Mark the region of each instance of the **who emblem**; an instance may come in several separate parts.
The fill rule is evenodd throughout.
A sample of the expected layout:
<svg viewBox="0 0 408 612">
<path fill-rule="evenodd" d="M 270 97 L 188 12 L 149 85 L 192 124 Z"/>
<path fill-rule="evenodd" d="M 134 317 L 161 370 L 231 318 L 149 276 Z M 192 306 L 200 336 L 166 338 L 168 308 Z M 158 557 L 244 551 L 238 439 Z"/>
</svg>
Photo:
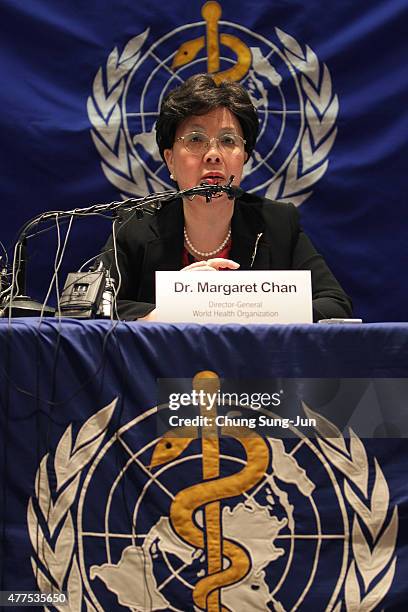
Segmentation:
<svg viewBox="0 0 408 612">
<path fill-rule="evenodd" d="M 205 2 L 201 10 L 203 21 L 181 25 L 148 46 L 149 29 L 131 39 L 120 53 L 116 47 L 110 54 L 105 66 L 99 68 L 93 83 L 92 95 L 88 99 L 88 114 L 92 127 L 91 133 L 94 144 L 102 159 L 102 170 L 109 181 L 119 190 L 123 197 L 137 197 L 171 188 L 167 169 L 160 156 L 155 139 L 155 125 L 162 100 L 166 93 L 195 73 L 211 73 L 217 83 L 226 80 L 238 81 L 246 87 L 260 117 L 260 131 L 255 150 L 245 166 L 242 187 L 249 192 L 263 194 L 272 199 L 300 204 L 311 195 L 313 185 L 327 172 L 328 156 L 335 140 L 337 131 L 335 124 L 339 108 L 338 98 L 333 91 L 330 72 L 309 46 L 303 46 L 292 36 L 275 27 L 271 40 L 236 23 L 222 20 L 222 10 L 218 1 Z"/>
<path fill-rule="evenodd" d="M 170 611 L 238 612 L 276 610 L 370 611 L 377 607 L 390 588 L 395 573 L 398 509 L 390 507 L 389 489 L 378 461 L 368 458 L 363 442 L 351 431 L 347 441 L 331 422 L 304 405 L 306 416 L 315 420 L 315 439 L 308 439 L 292 427 L 293 437 L 282 439 L 264 436 L 243 426 L 215 426 L 212 418 L 201 427 L 191 426 L 157 435 L 157 416 L 168 406 L 153 407 L 107 436 L 107 430 L 115 410 L 116 400 L 92 416 L 80 429 L 74 442 L 70 425 L 60 439 L 53 458 L 45 455 L 36 473 L 35 494 L 28 504 L 28 526 L 33 549 L 32 566 L 39 589 L 48 593 L 54 589 L 67 591 L 72 611 L 132 610 L 136 612 Z M 214 372 L 199 372 L 192 381 L 196 392 L 218 393 L 221 381 Z M 217 407 L 201 404 L 200 416 L 217 417 Z M 252 416 L 256 413 L 251 408 L 234 405 L 234 415 Z M 48 478 L 54 472 L 55 486 Z"/>
</svg>

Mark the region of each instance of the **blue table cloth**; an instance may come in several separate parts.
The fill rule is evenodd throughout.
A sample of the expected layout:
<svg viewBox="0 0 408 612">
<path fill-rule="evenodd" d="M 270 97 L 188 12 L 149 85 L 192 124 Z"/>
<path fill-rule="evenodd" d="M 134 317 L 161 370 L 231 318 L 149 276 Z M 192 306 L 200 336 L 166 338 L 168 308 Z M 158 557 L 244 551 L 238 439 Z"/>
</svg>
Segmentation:
<svg viewBox="0 0 408 612">
<path fill-rule="evenodd" d="M 0 423 L 1 427 L 0 590 L 67 591 L 73 610 L 250 610 L 373 609 L 404 610 L 408 604 L 407 512 L 405 404 L 408 374 L 408 324 L 263 326 L 158 324 L 99 321 L 18 319 L 0 321 Z M 218 389 L 278 392 L 292 415 L 302 409 L 301 399 L 316 423 L 310 435 L 296 429 L 248 435 L 221 428 L 211 442 L 199 427 L 190 427 L 177 437 L 165 436 L 157 415 L 169 413 L 162 396 L 169 387 L 191 392 L 194 377 L 205 370 L 219 376 Z M 252 406 L 232 407 L 246 415 Z"/>
</svg>

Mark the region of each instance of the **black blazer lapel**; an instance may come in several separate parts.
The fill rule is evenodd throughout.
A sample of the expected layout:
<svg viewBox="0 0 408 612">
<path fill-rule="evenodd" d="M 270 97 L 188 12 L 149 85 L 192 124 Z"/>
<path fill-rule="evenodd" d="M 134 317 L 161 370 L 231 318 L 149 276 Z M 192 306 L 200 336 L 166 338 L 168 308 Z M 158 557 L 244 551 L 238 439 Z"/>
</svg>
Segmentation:
<svg viewBox="0 0 408 612">
<path fill-rule="evenodd" d="M 182 262 L 182 256 L 184 240 L 183 231 L 184 219 L 181 200 L 176 200 L 168 203 L 159 215 L 154 216 L 150 223 L 150 229 L 154 237 L 146 243 L 145 248 L 141 276 L 141 282 L 137 299 L 141 301 L 155 301 L 155 271 L 180 270 Z"/>
<path fill-rule="evenodd" d="M 261 213 L 252 206 L 248 206 L 238 200 L 236 203 L 232 220 L 232 246 L 230 254 L 230 258 L 240 264 L 240 270 L 259 269 L 268 269 L 270 265 L 270 261 L 269 248 L 263 237 L 265 227 L 265 223 Z"/>
</svg>

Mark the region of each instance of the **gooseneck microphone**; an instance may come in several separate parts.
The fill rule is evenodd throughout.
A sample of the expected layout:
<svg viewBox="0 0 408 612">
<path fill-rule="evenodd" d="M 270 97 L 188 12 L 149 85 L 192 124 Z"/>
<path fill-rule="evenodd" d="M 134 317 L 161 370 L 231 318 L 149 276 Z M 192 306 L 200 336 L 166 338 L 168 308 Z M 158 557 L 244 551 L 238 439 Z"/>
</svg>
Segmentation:
<svg viewBox="0 0 408 612">
<path fill-rule="evenodd" d="M 242 195 L 243 191 L 242 189 L 236 186 L 232 185 L 232 182 L 235 177 L 231 175 L 228 181 L 225 185 L 219 184 L 215 184 L 204 182 L 200 183 L 200 186 L 204 188 L 209 188 L 207 193 L 205 191 L 206 202 L 210 203 L 214 197 L 219 197 L 222 193 L 226 193 L 229 200 L 232 200 Z"/>
<path fill-rule="evenodd" d="M 114 201 L 109 203 L 95 204 L 85 208 L 78 208 L 71 210 L 46 211 L 27 221 L 19 232 L 19 236 L 14 248 L 14 252 L 12 282 L 9 290 L 2 291 L 0 306 L 0 316 L 21 316 L 54 315 L 54 309 L 33 300 L 25 295 L 27 255 L 26 246 L 28 239 L 52 228 L 49 224 L 71 223 L 74 218 L 82 218 L 87 216 L 102 215 L 114 220 L 120 211 L 133 211 L 137 219 L 142 218 L 145 214 L 154 215 L 160 210 L 163 204 L 171 200 L 181 197 L 193 198 L 197 195 L 204 196 L 207 203 L 225 192 L 231 201 L 242 193 L 241 189 L 231 184 L 235 176 L 231 175 L 226 185 L 203 182 L 195 187 L 179 191 L 173 191 L 169 190 L 155 193 L 139 198 L 130 198 L 120 201 Z M 36 227 L 44 223 L 47 228 L 39 230 Z"/>
</svg>

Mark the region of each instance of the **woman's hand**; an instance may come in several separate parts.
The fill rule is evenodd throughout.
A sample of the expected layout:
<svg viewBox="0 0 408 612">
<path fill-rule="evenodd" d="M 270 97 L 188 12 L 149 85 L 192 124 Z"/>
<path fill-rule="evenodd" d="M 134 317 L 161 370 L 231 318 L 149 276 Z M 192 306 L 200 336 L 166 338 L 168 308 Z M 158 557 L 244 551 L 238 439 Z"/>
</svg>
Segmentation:
<svg viewBox="0 0 408 612">
<path fill-rule="evenodd" d="M 229 269 L 234 270 L 238 269 L 241 265 L 231 260 L 223 258 L 212 258 L 212 259 L 196 262 L 185 267 L 180 271 L 213 271 L 224 270 Z M 138 321 L 153 322 L 157 321 L 157 312 L 155 308 L 147 315 L 138 319 Z"/>
<path fill-rule="evenodd" d="M 157 310 L 155 307 L 150 313 L 143 317 L 141 317 L 138 319 L 136 320 L 140 321 L 155 322 L 157 321 Z"/>
<path fill-rule="evenodd" d="M 191 264 L 181 269 L 181 271 L 212 271 L 210 272 L 228 269 L 234 270 L 238 269 L 240 265 L 232 260 L 223 258 L 214 258 L 206 260 L 200 261 Z"/>
</svg>

